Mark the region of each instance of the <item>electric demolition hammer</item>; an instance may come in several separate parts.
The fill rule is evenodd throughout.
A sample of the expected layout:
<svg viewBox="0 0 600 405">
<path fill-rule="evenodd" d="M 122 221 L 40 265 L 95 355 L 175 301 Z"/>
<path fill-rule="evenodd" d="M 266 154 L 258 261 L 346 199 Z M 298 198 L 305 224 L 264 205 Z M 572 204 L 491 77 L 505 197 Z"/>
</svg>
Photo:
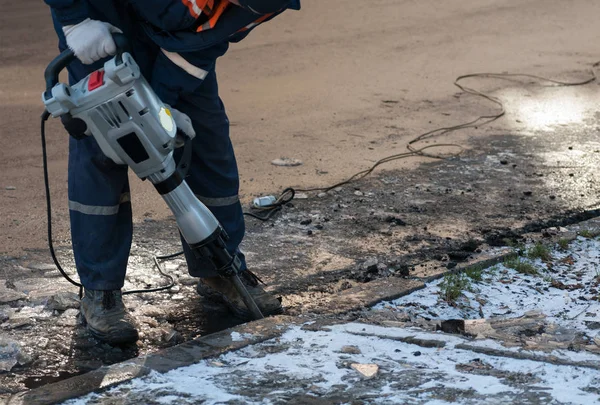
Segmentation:
<svg viewBox="0 0 600 405">
<path fill-rule="evenodd" d="M 48 65 L 45 71 L 46 90 L 42 96 L 47 112 L 53 117 L 60 117 L 71 135 L 93 136 L 104 154 L 117 164 L 127 164 L 139 178 L 149 180 L 163 198 L 175 216 L 180 232 L 197 257 L 208 259 L 214 264 L 218 274 L 231 279 L 244 302 L 255 319 L 262 319 L 263 315 L 239 278 L 241 263 L 238 257 L 229 253 L 225 245 L 227 235 L 215 217 L 205 205 L 198 200 L 177 170 L 173 154 L 175 148 L 179 145 L 177 128 L 168 106 L 161 102 L 141 73 L 131 54 L 127 52 L 128 42 L 122 34 L 113 35 L 118 50 L 116 56 L 106 62 L 103 67 L 71 86 L 59 82 L 59 73 L 76 59 L 72 50 L 65 50 Z"/>
</svg>

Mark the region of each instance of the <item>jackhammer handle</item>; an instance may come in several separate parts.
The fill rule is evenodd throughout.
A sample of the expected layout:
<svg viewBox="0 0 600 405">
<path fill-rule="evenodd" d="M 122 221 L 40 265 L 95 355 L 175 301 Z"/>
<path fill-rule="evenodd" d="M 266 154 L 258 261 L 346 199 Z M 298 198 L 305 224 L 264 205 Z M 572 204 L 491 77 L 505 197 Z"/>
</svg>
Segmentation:
<svg viewBox="0 0 600 405">
<path fill-rule="evenodd" d="M 70 49 L 67 49 L 50 62 L 50 63 L 45 70 L 44 76 L 46 84 L 46 92 L 49 93 L 54 86 L 58 83 L 60 72 L 65 69 L 68 65 L 76 59 L 74 52 Z M 117 50 L 117 64 L 122 63 L 122 53 L 130 50 L 129 42 L 124 34 L 118 33 L 112 34 Z"/>
</svg>

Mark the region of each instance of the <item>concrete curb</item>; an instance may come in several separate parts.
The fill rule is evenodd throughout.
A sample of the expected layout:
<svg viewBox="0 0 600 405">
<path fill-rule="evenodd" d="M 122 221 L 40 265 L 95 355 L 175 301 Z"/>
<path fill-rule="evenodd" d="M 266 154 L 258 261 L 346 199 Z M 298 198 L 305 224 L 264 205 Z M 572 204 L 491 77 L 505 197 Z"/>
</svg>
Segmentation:
<svg viewBox="0 0 600 405">
<path fill-rule="evenodd" d="M 74 398 L 146 375 L 153 371 L 163 373 L 173 369 L 193 364 L 203 359 L 217 356 L 227 352 L 236 350 L 277 337 L 284 333 L 287 327 L 301 323 L 301 319 L 284 316 L 276 316 L 244 324 L 209 335 L 151 354 L 109 366 L 105 366 L 93 371 L 58 382 L 16 394 L 8 399 L 7 405 L 43 405 L 59 403 Z M 240 340 L 232 340 L 231 332 L 238 332 L 241 336 Z"/>
</svg>

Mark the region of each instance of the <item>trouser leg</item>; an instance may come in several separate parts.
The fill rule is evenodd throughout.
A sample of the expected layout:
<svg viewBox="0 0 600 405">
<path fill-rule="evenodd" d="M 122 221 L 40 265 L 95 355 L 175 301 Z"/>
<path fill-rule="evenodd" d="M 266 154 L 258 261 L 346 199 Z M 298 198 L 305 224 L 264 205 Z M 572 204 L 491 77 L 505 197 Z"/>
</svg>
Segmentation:
<svg viewBox="0 0 600 405">
<path fill-rule="evenodd" d="M 76 265 L 82 284 L 89 290 L 108 290 L 119 289 L 123 286 L 132 237 L 132 217 L 127 170 L 127 166 L 118 166 L 104 156 L 95 140 L 91 136 L 81 140 L 70 139 L 69 146 L 68 188 L 72 242 Z M 128 31 L 117 2 L 103 1 L 99 8 L 94 6 L 95 1 L 90 2 L 92 18 L 112 23 Z M 100 61 L 92 65 L 83 65 L 79 61 L 75 61 L 68 66 L 70 83 L 75 83 L 103 65 L 104 61 Z M 150 74 L 151 57 L 153 50 L 137 43 L 133 40 L 143 70 Z M 59 40 L 59 50 L 66 50 L 66 42 L 60 26 L 54 18 L 55 27 Z"/>
<path fill-rule="evenodd" d="M 236 159 L 229 135 L 229 123 L 224 106 L 218 94 L 217 78 L 214 67 L 214 63 L 205 65 L 207 73 L 203 80 L 188 74 L 161 55 L 158 59 L 153 75 L 153 86 L 157 91 L 159 96 L 176 108 L 185 113 L 191 118 L 196 134 L 192 144 L 192 159 L 186 180 L 193 192 L 211 211 L 223 227 L 228 236 L 227 247 L 231 254 L 237 254 L 246 268 L 244 257 L 239 251 L 239 246 L 244 236 L 245 230 L 244 218 L 238 195 L 239 181 Z M 184 241 L 183 243 L 190 274 L 197 277 L 208 277 L 216 275 L 214 267 L 211 263 L 195 258 L 187 245 Z"/>
</svg>

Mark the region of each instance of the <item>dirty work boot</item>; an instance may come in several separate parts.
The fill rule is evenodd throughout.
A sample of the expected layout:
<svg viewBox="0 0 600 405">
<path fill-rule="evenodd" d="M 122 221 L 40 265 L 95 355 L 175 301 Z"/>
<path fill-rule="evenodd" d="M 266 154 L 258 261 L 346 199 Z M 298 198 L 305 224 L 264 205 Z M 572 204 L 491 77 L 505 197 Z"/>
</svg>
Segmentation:
<svg viewBox="0 0 600 405">
<path fill-rule="evenodd" d="M 251 320 L 252 316 L 234 286 L 233 282 L 226 278 L 215 276 L 215 277 L 201 278 L 196 291 L 203 296 L 214 301 L 223 302 L 230 310 L 235 315 L 242 318 Z M 258 277 L 249 271 L 246 270 L 240 274 L 240 278 L 251 296 L 252 296 L 263 315 L 265 316 L 281 314 L 283 310 L 280 299 L 267 292 L 260 286 Z"/>
<path fill-rule="evenodd" d="M 106 291 L 85 289 L 85 294 L 81 301 L 80 309 L 82 318 L 88 329 L 93 336 L 98 339 L 112 345 L 117 345 L 136 342 L 138 339 L 138 335 L 133 318 L 128 314 L 123 303 L 121 290 L 108 290 Z"/>
</svg>

